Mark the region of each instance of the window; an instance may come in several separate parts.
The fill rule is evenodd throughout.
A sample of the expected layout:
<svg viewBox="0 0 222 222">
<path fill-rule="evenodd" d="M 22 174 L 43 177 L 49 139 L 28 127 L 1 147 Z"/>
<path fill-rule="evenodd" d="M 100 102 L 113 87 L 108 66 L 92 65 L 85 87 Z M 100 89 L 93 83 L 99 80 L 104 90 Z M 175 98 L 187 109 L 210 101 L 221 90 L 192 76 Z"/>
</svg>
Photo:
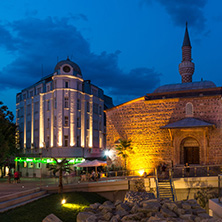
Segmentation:
<svg viewBox="0 0 222 222">
<path fill-rule="evenodd" d="M 47 118 L 47 128 L 51 127 L 50 126 L 50 120 L 51 119 Z"/>
<path fill-rule="evenodd" d="M 93 126 L 94 124 L 94 130 L 98 130 L 98 121 L 96 120 L 92 121 L 94 122 Z"/>
<path fill-rule="evenodd" d="M 50 90 L 50 85 L 47 85 L 47 92 L 51 91 Z"/>
<path fill-rule="evenodd" d="M 91 93 L 92 91 L 92 95 L 97 96 L 98 96 L 98 90 L 96 89 L 92 89 Z"/>
<path fill-rule="evenodd" d="M 33 162 L 28 162 L 28 168 L 33 168 L 34 166 Z"/>
<path fill-rule="evenodd" d="M 81 83 L 78 82 L 77 85 L 77 90 L 81 90 Z"/>
<path fill-rule="evenodd" d="M 80 128 L 81 127 L 80 118 L 78 116 L 77 121 L 77 127 Z"/>
<path fill-rule="evenodd" d="M 20 116 L 23 117 L 24 115 L 24 107 L 21 107 L 20 112 Z"/>
<path fill-rule="evenodd" d="M 80 147 L 80 136 L 77 136 L 77 147 Z"/>
<path fill-rule="evenodd" d="M 67 126 L 69 125 L 69 120 L 68 116 L 65 116 L 65 118 L 64 125 Z"/>
<path fill-rule="evenodd" d="M 67 81 L 65 81 L 65 88 L 69 88 L 69 82 Z"/>
<path fill-rule="evenodd" d="M 64 107 L 67 108 L 69 108 L 69 98 L 67 97 L 65 97 Z"/>
<path fill-rule="evenodd" d="M 65 144 L 64 143 L 65 147 L 68 147 L 68 136 L 66 134 L 64 137 L 65 142 L 64 140 Z"/>
<path fill-rule="evenodd" d="M 27 105 L 27 115 L 30 115 L 31 113 L 31 105 L 29 105 L 31 104 Z"/>
<path fill-rule="evenodd" d="M 188 117 L 192 117 L 193 115 L 193 104 L 189 102 L 189 103 L 186 104 L 186 116 Z"/>
<path fill-rule="evenodd" d="M 99 106 L 99 115 L 102 115 L 102 108 L 103 107 Z"/>
<path fill-rule="evenodd" d="M 24 107 L 21 107 L 20 110 L 20 117 L 24 117 Z"/>
<path fill-rule="evenodd" d="M 80 110 L 81 108 L 80 99 L 77 99 L 77 110 Z"/>
<path fill-rule="evenodd" d="M 101 132 L 102 128 L 102 124 L 103 123 L 99 122 L 99 129 Z"/>
<path fill-rule="evenodd" d="M 87 104 L 87 112 L 90 112 L 90 105 L 88 101 Z"/>
<path fill-rule="evenodd" d="M 89 119 L 87 119 L 86 124 L 87 129 L 89 129 Z"/>
<path fill-rule="evenodd" d="M 35 119 L 34 124 L 34 128 L 35 130 L 39 128 L 39 120 L 37 119 Z"/>
<path fill-rule="evenodd" d="M 39 169 L 41 168 L 41 163 L 36 163 L 36 168 Z"/>
<path fill-rule="evenodd" d="M 17 95 L 16 100 L 17 103 L 20 102 L 20 96 L 18 96 Z"/>
<path fill-rule="evenodd" d="M 50 147 L 49 146 L 50 137 L 48 135 L 47 137 L 46 144 L 46 148 Z"/>
<path fill-rule="evenodd" d="M 47 100 L 47 111 L 51 110 L 50 109 L 50 100 Z"/>
<path fill-rule="evenodd" d="M 57 100 L 55 96 L 54 101 L 54 108 L 57 109 Z"/>
<path fill-rule="evenodd" d="M 30 97 L 33 97 L 33 91 L 30 91 Z"/>
<path fill-rule="evenodd" d="M 38 96 L 41 92 L 41 87 L 37 88 L 37 94 Z"/>
<path fill-rule="evenodd" d="M 25 101 L 26 97 L 26 94 L 23 94 L 23 98 Z"/>
<path fill-rule="evenodd" d="M 17 113 L 17 118 L 21 117 L 20 116 L 20 110 L 18 108 Z"/>
<path fill-rule="evenodd" d="M 26 128 L 27 132 L 29 131 L 30 133 L 31 127 L 31 121 L 27 121 L 27 125 L 26 123 L 27 130 Z"/>
<path fill-rule="evenodd" d="M 99 108 L 98 104 L 95 104 L 94 102 L 93 107 L 93 113 L 98 114 L 98 106 Z"/>
<path fill-rule="evenodd" d="M 56 126 L 57 122 L 57 117 L 55 115 L 54 120 L 54 126 Z"/>
<path fill-rule="evenodd" d="M 34 107 L 34 111 L 36 114 L 39 110 L 39 102 L 35 102 Z"/>
<path fill-rule="evenodd" d="M 54 80 L 54 89 L 55 89 L 57 84 L 56 80 Z"/>
</svg>

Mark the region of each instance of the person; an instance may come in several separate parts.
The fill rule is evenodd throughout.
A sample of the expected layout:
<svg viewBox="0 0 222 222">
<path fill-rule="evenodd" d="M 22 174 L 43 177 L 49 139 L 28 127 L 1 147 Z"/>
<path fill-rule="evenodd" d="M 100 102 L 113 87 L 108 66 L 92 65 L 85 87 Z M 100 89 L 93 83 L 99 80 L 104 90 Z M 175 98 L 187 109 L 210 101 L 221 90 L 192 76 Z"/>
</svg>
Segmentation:
<svg viewBox="0 0 222 222">
<path fill-rule="evenodd" d="M 19 179 L 19 172 L 17 170 L 14 174 L 14 179 L 15 183 L 19 183 L 20 182 Z"/>
<path fill-rule="evenodd" d="M 186 168 L 186 176 L 189 177 L 190 169 L 189 163 L 187 162 L 184 167 Z"/>
<path fill-rule="evenodd" d="M 11 183 L 11 175 L 12 177 L 11 171 L 9 171 L 8 176 L 8 183 Z"/>
<path fill-rule="evenodd" d="M 94 182 L 96 179 L 96 174 L 94 170 L 93 170 L 91 174 L 91 178 Z"/>
<path fill-rule="evenodd" d="M 167 166 L 165 162 L 162 164 L 162 170 L 163 178 L 166 178 L 166 172 Z"/>
<path fill-rule="evenodd" d="M 147 174 L 144 170 L 143 177 L 146 178 L 147 178 Z"/>
</svg>

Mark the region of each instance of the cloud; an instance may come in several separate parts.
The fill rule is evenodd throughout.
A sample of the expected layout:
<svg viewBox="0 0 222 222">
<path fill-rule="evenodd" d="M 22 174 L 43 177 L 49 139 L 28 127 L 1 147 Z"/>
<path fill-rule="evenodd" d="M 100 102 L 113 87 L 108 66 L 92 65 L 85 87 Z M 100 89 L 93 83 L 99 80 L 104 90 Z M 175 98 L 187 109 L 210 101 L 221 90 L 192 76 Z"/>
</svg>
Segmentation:
<svg viewBox="0 0 222 222">
<path fill-rule="evenodd" d="M 156 73 L 154 69 L 137 67 L 133 69 L 128 73 L 122 71 L 118 64 L 120 50 L 110 54 L 105 51 L 100 54 L 96 54 L 91 52 L 89 43 L 71 22 L 74 19 L 64 18 L 61 19 L 48 17 L 44 19 L 30 18 L 15 21 L 8 24 L 0 24 L 0 40 L 1 44 L 0 47 L 4 47 L 9 53 L 13 52 L 15 56 L 13 61 L 0 70 L 1 86 L 0 90 L 4 90 L 5 87 L 21 90 L 29 86 L 40 80 L 42 76 L 53 73 L 56 63 L 60 60 L 66 59 L 68 56 L 79 65 L 82 71 L 84 79 L 90 79 L 92 83 L 102 88 L 108 95 L 113 97 L 118 98 L 118 103 L 125 102 L 133 98 L 142 96 L 149 92 L 153 91 L 160 83 L 160 74 Z"/>
<path fill-rule="evenodd" d="M 184 27 L 185 26 L 185 22 L 188 21 L 189 25 L 189 26 L 193 27 L 196 31 L 200 32 L 204 32 L 206 27 L 206 19 L 203 10 L 207 2 L 207 0 L 197 0 L 199 1 L 191 0 L 157 0 L 166 10 L 167 12 L 171 17 L 175 25 Z M 144 0 L 145 3 L 150 4 L 150 1 L 153 1 L 151 0 Z"/>
</svg>

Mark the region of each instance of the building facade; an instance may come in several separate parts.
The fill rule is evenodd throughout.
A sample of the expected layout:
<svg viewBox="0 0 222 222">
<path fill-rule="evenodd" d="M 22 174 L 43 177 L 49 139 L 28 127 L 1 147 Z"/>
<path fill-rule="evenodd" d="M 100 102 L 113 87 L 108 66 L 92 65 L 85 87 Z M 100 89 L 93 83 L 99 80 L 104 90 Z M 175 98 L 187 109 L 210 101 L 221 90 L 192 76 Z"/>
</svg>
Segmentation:
<svg viewBox="0 0 222 222">
<path fill-rule="evenodd" d="M 107 123 L 107 147 L 112 149 L 120 138 L 131 140 L 134 152 L 128 159 L 128 167 L 133 170 L 157 167 L 162 162 L 168 163 L 172 162 L 176 165 L 184 165 L 185 163 L 201 165 L 222 164 L 222 88 L 216 86 L 213 82 L 209 81 L 192 82 L 192 76 L 194 72 L 194 64 L 191 58 L 191 46 L 188 31 L 186 27 L 182 50 L 182 61 L 179 65 L 179 72 L 182 78 L 182 83 L 161 86 L 152 93 L 107 110 L 106 109 Z"/>
<path fill-rule="evenodd" d="M 106 141 L 106 133 L 104 109 L 113 106 L 112 99 L 104 94 L 102 89 L 92 84 L 90 80 L 84 80 L 79 66 L 68 59 L 58 62 L 55 67 L 54 73 L 43 78 L 40 81 L 18 93 L 16 99 L 16 123 L 19 127 L 20 147 L 22 153 L 21 157 L 16 158 L 17 167 L 24 175 L 32 176 L 33 172 L 38 176 L 40 172 L 39 169 L 45 174 L 47 174 L 46 164 L 53 162 L 53 157 L 58 158 L 70 158 L 71 163 L 76 163 L 81 161 L 85 158 L 97 158 L 102 156 Z"/>
</svg>

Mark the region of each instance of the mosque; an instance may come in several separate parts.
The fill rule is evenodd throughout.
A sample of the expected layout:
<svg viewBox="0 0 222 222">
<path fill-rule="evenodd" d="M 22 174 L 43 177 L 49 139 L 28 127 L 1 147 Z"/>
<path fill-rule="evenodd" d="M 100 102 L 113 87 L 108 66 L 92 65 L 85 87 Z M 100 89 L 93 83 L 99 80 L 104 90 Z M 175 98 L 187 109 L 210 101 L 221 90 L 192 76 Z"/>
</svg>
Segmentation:
<svg viewBox="0 0 222 222">
<path fill-rule="evenodd" d="M 216 86 L 212 81 L 206 81 L 192 82 L 192 78 L 194 71 L 194 64 L 191 57 L 191 45 L 187 27 L 186 28 L 182 48 L 182 61 L 179 65 L 179 72 L 182 78 L 182 82 L 177 84 L 172 84 L 160 86 L 152 93 L 106 110 L 107 126 L 107 148 L 112 150 L 119 139 L 126 139 L 131 141 L 134 152 L 128 159 L 128 168 L 132 170 L 155 167 L 161 162 L 172 162 L 177 166 L 183 165 L 188 162 L 191 165 L 201 165 L 222 164 L 222 158 L 222 88 Z"/>
</svg>

